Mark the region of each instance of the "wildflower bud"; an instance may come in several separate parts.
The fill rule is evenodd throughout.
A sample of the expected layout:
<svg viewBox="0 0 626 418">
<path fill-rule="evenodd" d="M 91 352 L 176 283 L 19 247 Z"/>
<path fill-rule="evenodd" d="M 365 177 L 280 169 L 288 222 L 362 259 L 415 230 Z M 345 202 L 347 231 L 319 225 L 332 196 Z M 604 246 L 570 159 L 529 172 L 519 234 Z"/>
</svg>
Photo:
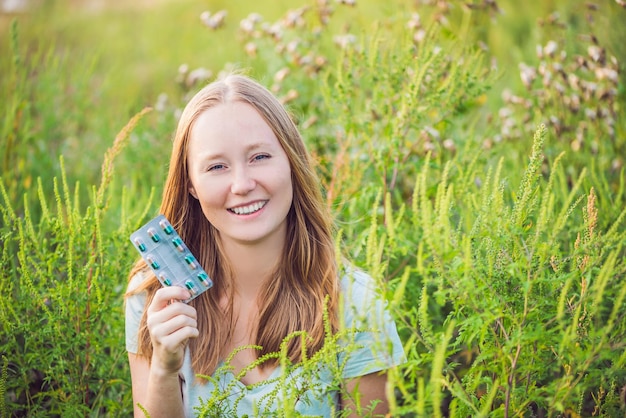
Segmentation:
<svg viewBox="0 0 626 418">
<path fill-rule="evenodd" d="M 283 38 L 283 32 L 282 28 L 280 24 L 276 23 L 277 24 L 271 25 L 267 24 L 262 27 L 266 33 L 276 40 L 279 40 Z"/>
<path fill-rule="evenodd" d="M 315 58 L 315 64 L 318 69 L 321 68 L 326 65 L 327 61 L 327 59 L 323 56 L 320 55 Z"/>
<path fill-rule="evenodd" d="M 308 129 L 318 121 L 318 117 L 314 115 L 310 117 L 307 120 L 303 122 L 302 127 L 304 129 Z"/>
<path fill-rule="evenodd" d="M 286 49 L 288 53 L 293 53 L 297 50 L 299 43 L 299 41 L 297 40 L 292 40 L 294 41 L 290 41 L 286 46 Z"/>
<path fill-rule="evenodd" d="M 563 95 L 565 92 L 565 87 L 559 82 L 555 82 L 554 85 L 555 90 L 561 95 Z"/>
<path fill-rule="evenodd" d="M 573 140 L 570 144 L 571 149 L 575 152 L 577 152 L 581 150 L 582 146 L 582 142 L 578 140 Z"/>
<path fill-rule="evenodd" d="M 203 11 L 200 16 L 200 20 L 206 25 L 210 20 L 211 14 L 209 11 Z"/>
<path fill-rule="evenodd" d="M 281 98 L 281 103 L 284 104 L 288 103 L 298 98 L 299 97 L 299 93 L 296 90 L 292 89 L 288 91 L 286 95 Z"/>
<path fill-rule="evenodd" d="M 444 140 L 443 143 L 443 147 L 447 150 L 453 153 L 457 152 L 456 151 L 456 146 L 453 140 L 448 138 L 449 139 Z"/>
<path fill-rule="evenodd" d="M 502 99 L 505 103 L 510 102 L 511 96 L 512 98 L 512 93 L 510 89 L 504 89 L 501 95 Z"/>
<path fill-rule="evenodd" d="M 549 119 L 551 124 L 556 127 L 559 127 L 560 125 L 560 121 L 556 116 L 552 115 Z"/>
<path fill-rule="evenodd" d="M 276 72 L 274 76 L 274 81 L 278 83 L 282 82 L 286 77 L 289 73 L 290 71 L 288 67 L 283 67 L 283 68 Z"/>
<path fill-rule="evenodd" d="M 163 112 L 164 111 L 166 107 L 168 102 L 168 98 L 167 94 L 163 93 L 161 93 L 157 98 L 157 100 L 154 106 L 155 110 L 159 112 Z"/>
<path fill-rule="evenodd" d="M 609 80 L 616 83 L 618 82 L 618 75 L 617 71 L 613 70 L 614 69 L 608 68 L 599 67 L 594 70 L 597 79 L 600 80 L 608 79 Z"/>
<path fill-rule="evenodd" d="M 556 62 L 554 63 L 553 63 L 552 67 L 554 71 L 561 74 L 565 74 L 563 67 L 561 63 Z"/>
<path fill-rule="evenodd" d="M 342 49 L 344 49 L 349 45 L 356 43 L 356 36 L 352 34 L 346 34 L 344 35 L 336 35 L 333 39 L 334 43 L 340 47 Z"/>
<path fill-rule="evenodd" d="M 613 158 L 611 165 L 611 169 L 616 172 L 621 171 L 622 168 L 624 164 L 622 160 L 619 158 L 615 158 L 614 160 Z"/>
<path fill-rule="evenodd" d="M 294 11 L 288 11 L 286 15 L 283 20 L 283 24 L 285 28 L 292 28 L 296 27 L 296 23 L 299 17 Z"/>
<path fill-rule="evenodd" d="M 547 69 L 547 66 L 545 62 L 543 61 L 542 61 L 537 68 L 537 73 L 542 76 L 544 76 Z"/>
<path fill-rule="evenodd" d="M 253 42 L 247 42 L 245 46 L 245 51 L 248 56 L 252 57 L 256 57 L 257 53 L 257 47 L 255 43 Z"/>
<path fill-rule="evenodd" d="M 612 139 L 616 138 L 615 137 L 615 130 L 613 126 L 607 126 L 606 131 L 607 131 L 607 135 Z"/>
<path fill-rule="evenodd" d="M 407 24 L 407 28 L 411 30 L 415 30 L 421 28 L 422 24 L 421 23 L 420 15 L 417 13 L 413 13 L 410 20 L 409 20 Z"/>
<path fill-rule="evenodd" d="M 436 129 L 430 126 L 425 126 L 422 132 L 427 134 L 427 138 L 431 139 L 440 140 L 441 136 L 440 132 Z"/>
<path fill-rule="evenodd" d="M 512 114 L 513 113 L 511 109 L 507 107 L 504 107 L 499 110 L 499 116 L 501 119 L 505 119 L 509 118 Z"/>
<path fill-rule="evenodd" d="M 539 59 L 543 59 L 543 49 L 541 45 L 536 45 L 536 54 Z"/>
<path fill-rule="evenodd" d="M 450 10 L 450 6 L 448 2 L 443 0 L 440 0 L 436 2 L 436 6 L 444 13 L 448 12 Z"/>
<path fill-rule="evenodd" d="M 588 54 L 592 60 L 596 62 L 601 62 L 599 61 L 603 60 L 604 51 L 603 49 L 599 47 L 594 45 L 590 45 L 587 50 Z"/>
<path fill-rule="evenodd" d="M 263 19 L 261 15 L 253 12 L 248 15 L 247 19 L 253 23 L 256 24 L 256 23 L 260 23 Z"/>
<path fill-rule="evenodd" d="M 442 13 L 435 15 L 435 20 L 440 24 L 445 27 L 449 26 L 449 22 L 446 16 Z"/>
<path fill-rule="evenodd" d="M 553 57 L 558 47 L 558 45 L 555 41 L 551 40 L 546 45 L 543 50 L 544 54 L 548 56 Z"/>
<path fill-rule="evenodd" d="M 552 72 L 548 70 L 546 70 L 545 74 L 544 74 L 542 83 L 544 87 L 548 87 L 550 84 L 552 80 Z"/>
<path fill-rule="evenodd" d="M 436 149 L 435 145 L 431 142 L 426 142 L 423 144 L 423 148 L 424 152 L 428 153 L 429 152 L 434 152 Z"/>
<path fill-rule="evenodd" d="M 226 14 L 227 16 L 227 11 L 221 10 L 212 15 L 209 11 L 203 12 L 200 17 L 201 22 L 206 26 L 211 29 L 215 30 L 224 25 Z"/>
<path fill-rule="evenodd" d="M 299 57 L 301 58 L 297 61 L 299 66 L 310 66 L 313 62 L 313 57 L 309 54 L 306 55 L 301 57 Z"/>
<path fill-rule="evenodd" d="M 584 113 L 585 113 L 586 118 L 590 120 L 595 120 L 597 116 L 596 112 L 592 109 L 588 108 L 586 108 Z"/>
<path fill-rule="evenodd" d="M 532 83 L 536 77 L 536 70 L 532 67 L 528 66 L 524 63 L 520 63 L 519 65 L 520 71 L 520 76 L 524 85 L 529 90 L 532 84 Z"/>
<path fill-rule="evenodd" d="M 239 26 L 242 31 L 248 34 L 251 34 L 254 30 L 254 22 L 253 22 L 247 18 L 240 20 L 240 24 Z"/>
<path fill-rule="evenodd" d="M 181 74 L 187 74 L 189 70 L 189 68 L 188 64 L 181 64 L 178 69 L 178 73 Z"/>
<path fill-rule="evenodd" d="M 595 95 L 598 99 L 602 101 L 604 100 L 608 100 L 616 96 L 617 92 L 617 90 L 616 89 L 608 88 L 603 88 L 605 89 L 601 89 L 597 90 Z"/>
<path fill-rule="evenodd" d="M 571 97 L 570 105 L 569 106 L 572 111 L 572 112 L 576 113 L 579 111 L 580 107 L 580 99 L 578 95 L 574 94 Z"/>
<path fill-rule="evenodd" d="M 592 94 L 595 93 L 598 88 L 598 87 L 597 83 L 585 81 L 586 80 L 582 80 L 581 82 L 581 86 L 585 92 Z"/>
<path fill-rule="evenodd" d="M 205 81 L 212 77 L 212 73 L 210 70 L 203 68 L 197 68 L 189 73 L 186 78 L 186 84 L 189 88 L 197 83 Z"/>
<path fill-rule="evenodd" d="M 571 88 L 575 90 L 579 90 L 579 80 L 577 76 L 571 73 L 568 76 L 568 82 Z"/>
<path fill-rule="evenodd" d="M 420 43 L 425 39 L 426 35 L 426 31 L 423 29 L 419 29 L 414 33 L 413 38 L 414 42 L 419 44 Z"/>
<path fill-rule="evenodd" d="M 490 70 L 494 72 L 497 72 L 498 70 L 498 63 L 496 57 L 491 57 L 490 64 Z"/>
</svg>

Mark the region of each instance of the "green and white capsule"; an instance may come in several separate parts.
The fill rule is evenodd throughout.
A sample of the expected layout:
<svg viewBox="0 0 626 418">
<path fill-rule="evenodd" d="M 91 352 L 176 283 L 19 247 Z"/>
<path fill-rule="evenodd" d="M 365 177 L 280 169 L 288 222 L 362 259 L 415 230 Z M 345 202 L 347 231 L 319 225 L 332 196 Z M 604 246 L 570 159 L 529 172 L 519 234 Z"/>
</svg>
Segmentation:
<svg viewBox="0 0 626 418">
<path fill-rule="evenodd" d="M 160 268 L 160 265 L 158 263 L 152 256 L 148 255 L 146 258 L 146 260 L 150 265 L 155 270 Z"/>
<path fill-rule="evenodd" d="M 179 252 L 183 252 L 185 250 L 182 239 L 178 237 L 176 237 L 172 239 L 172 243 Z"/>
<path fill-rule="evenodd" d="M 142 239 L 137 237 L 137 238 L 134 239 L 134 243 L 136 246 L 141 252 L 145 252 L 146 250 L 146 246 Z"/>
<path fill-rule="evenodd" d="M 187 280 L 185 283 L 185 287 L 189 290 L 192 295 L 196 295 L 198 293 L 195 287 L 195 285 L 191 280 Z"/>
<path fill-rule="evenodd" d="M 151 239 L 156 243 L 160 242 L 160 238 L 157 232 L 154 228 L 149 228 L 147 232 Z"/>
<path fill-rule="evenodd" d="M 200 282 L 207 287 L 211 287 L 212 283 L 210 281 L 207 274 L 204 272 L 202 272 L 198 274 L 197 277 Z"/>
<path fill-rule="evenodd" d="M 165 220 L 161 220 L 159 223 L 159 224 L 163 230 L 167 235 L 171 235 L 174 231 L 173 227 L 169 223 L 169 222 Z"/>
<path fill-rule="evenodd" d="M 171 286 L 172 284 L 172 283 L 166 275 L 162 273 L 159 277 L 160 278 L 162 283 L 166 286 Z"/>
<path fill-rule="evenodd" d="M 195 261 L 194 257 L 192 255 L 188 254 L 184 258 L 187 263 L 192 269 L 196 269 L 198 265 L 197 264 Z"/>
</svg>

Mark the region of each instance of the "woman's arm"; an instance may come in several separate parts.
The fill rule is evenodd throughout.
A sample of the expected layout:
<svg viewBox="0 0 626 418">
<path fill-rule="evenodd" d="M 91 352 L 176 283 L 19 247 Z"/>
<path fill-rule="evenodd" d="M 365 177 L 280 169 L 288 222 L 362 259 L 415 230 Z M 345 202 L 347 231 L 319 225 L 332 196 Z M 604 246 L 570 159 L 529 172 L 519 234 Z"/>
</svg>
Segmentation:
<svg viewBox="0 0 626 418">
<path fill-rule="evenodd" d="M 180 382 L 178 374 L 172 374 L 160 376 L 156 373 L 151 373 L 151 369 L 149 363 L 146 358 L 128 352 L 131 375 L 132 387 L 132 392 L 134 407 L 134 417 L 147 417 L 142 408 L 149 412 L 150 417 L 154 418 L 162 416 L 171 417 L 184 417 L 183 403 Z"/>
<path fill-rule="evenodd" d="M 144 357 L 129 352 L 129 362 L 130 366 L 135 417 L 145 417 L 142 407 L 148 412 L 151 418 L 166 417 L 184 417 L 184 413 L 179 371 L 183 365 L 185 348 L 189 338 L 197 337 L 198 333 L 195 308 L 178 301 L 187 299 L 189 295 L 188 291 L 179 287 L 160 288 L 155 294 L 154 298 L 147 311 L 147 324 L 152 343 L 153 353 L 151 361 Z"/>
<path fill-rule="evenodd" d="M 346 409 L 351 411 L 350 417 L 355 417 L 370 416 L 375 417 L 384 416 L 389 412 L 389 407 L 386 395 L 387 374 L 383 371 L 365 375 L 357 378 L 346 380 L 345 385 L 347 394 L 342 397 L 342 409 Z M 375 404 L 373 410 L 371 407 L 374 402 Z"/>
</svg>

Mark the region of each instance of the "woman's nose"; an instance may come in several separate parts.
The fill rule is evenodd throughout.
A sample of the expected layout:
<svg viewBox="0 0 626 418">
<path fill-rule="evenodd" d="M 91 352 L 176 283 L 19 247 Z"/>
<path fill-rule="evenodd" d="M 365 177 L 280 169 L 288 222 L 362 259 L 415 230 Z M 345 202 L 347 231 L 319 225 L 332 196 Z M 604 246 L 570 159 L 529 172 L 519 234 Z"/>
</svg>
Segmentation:
<svg viewBox="0 0 626 418">
<path fill-rule="evenodd" d="M 234 170 L 232 179 L 231 190 L 233 194 L 243 195 L 247 194 L 251 191 L 256 187 L 256 183 L 250 174 L 249 169 L 242 167 Z"/>
</svg>

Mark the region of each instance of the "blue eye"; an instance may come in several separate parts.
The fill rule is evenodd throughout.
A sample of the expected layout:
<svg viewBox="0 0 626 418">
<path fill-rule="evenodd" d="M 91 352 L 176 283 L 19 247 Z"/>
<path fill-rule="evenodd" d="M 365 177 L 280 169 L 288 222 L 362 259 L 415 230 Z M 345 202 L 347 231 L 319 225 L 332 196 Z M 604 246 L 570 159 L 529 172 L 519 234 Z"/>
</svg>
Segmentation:
<svg viewBox="0 0 626 418">
<path fill-rule="evenodd" d="M 267 159 L 271 158 L 270 155 L 266 154 L 260 154 L 255 156 L 254 155 L 254 160 L 258 161 L 260 160 Z"/>
<path fill-rule="evenodd" d="M 224 168 L 226 166 L 222 164 L 217 164 L 210 166 L 207 170 L 207 171 L 211 171 L 220 170 Z"/>
</svg>

